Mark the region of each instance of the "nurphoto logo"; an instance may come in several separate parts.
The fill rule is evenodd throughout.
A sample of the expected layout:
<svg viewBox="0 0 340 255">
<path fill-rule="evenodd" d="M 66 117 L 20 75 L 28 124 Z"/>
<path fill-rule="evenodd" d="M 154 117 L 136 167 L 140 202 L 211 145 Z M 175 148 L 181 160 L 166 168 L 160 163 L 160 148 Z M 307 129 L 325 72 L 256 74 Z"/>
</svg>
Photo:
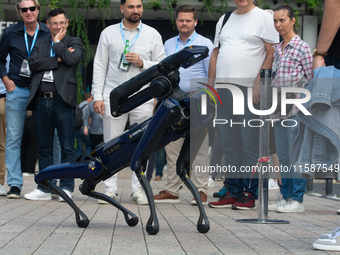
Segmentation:
<svg viewBox="0 0 340 255">
<path fill-rule="evenodd" d="M 202 110 L 201 114 L 203 115 L 207 115 L 207 95 L 205 94 L 203 94 L 201 98 L 201 102 Z M 209 89 L 215 94 L 219 101 L 222 107 L 222 102 L 220 97 L 216 90 L 211 86 L 207 84 L 202 82 L 197 82 L 200 83 L 200 84 L 205 86 Z M 215 104 L 216 107 L 217 105 L 217 103 L 215 98 L 212 93 L 208 90 L 203 88 L 198 87 L 198 89 L 200 89 L 204 91 L 211 97 Z"/>
<path fill-rule="evenodd" d="M 281 96 L 280 100 L 281 104 L 281 115 L 287 115 L 286 109 L 286 105 L 294 105 L 305 115 L 312 115 L 302 104 L 309 101 L 311 97 L 310 91 L 304 88 L 286 87 L 281 87 Z M 262 116 L 268 116 L 276 111 L 278 102 L 278 98 L 277 87 L 272 87 L 272 103 L 270 109 L 266 109 L 260 110 L 256 109 L 253 105 L 252 91 L 252 87 L 249 87 L 247 93 L 247 104 L 249 111 L 255 115 Z M 244 115 L 245 98 L 243 92 L 238 86 L 229 84 L 224 84 L 222 88 L 227 89 L 231 92 L 233 100 L 233 115 Z M 216 101 L 213 95 L 209 90 L 213 91 L 219 100 L 222 107 L 222 102 L 220 97 L 216 90 L 212 87 L 207 84 L 199 82 L 210 90 L 199 88 L 206 92 L 212 99 L 215 103 L 217 105 Z M 245 126 L 247 124 L 246 121 L 236 123 L 231 120 L 219 119 L 215 118 L 213 122 L 214 127 L 218 124 L 225 124 L 230 123 L 230 125 L 241 125 Z M 205 93 L 201 98 L 201 114 L 206 116 L 207 112 L 207 96 Z M 248 126 L 253 127 L 260 127 L 264 125 L 263 120 L 257 119 L 253 119 L 248 121 Z M 285 127 L 292 127 L 297 125 L 297 121 L 289 119 L 284 119 L 282 125 Z M 287 93 L 300 93 L 305 94 L 305 98 L 287 98 Z M 276 120 L 272 119 L 265 119 L 273 124 Z M 254 125 L 254 121 L 258 123 L 258 125 Z M 295 122 L 289 125 L 288 122 Z"/>
</svg>

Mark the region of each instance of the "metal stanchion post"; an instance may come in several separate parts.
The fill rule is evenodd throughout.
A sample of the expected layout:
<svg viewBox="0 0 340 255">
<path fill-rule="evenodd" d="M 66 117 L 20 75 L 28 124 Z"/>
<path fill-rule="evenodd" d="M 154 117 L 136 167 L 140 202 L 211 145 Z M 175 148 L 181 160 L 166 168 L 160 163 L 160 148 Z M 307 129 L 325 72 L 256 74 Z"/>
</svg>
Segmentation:
<svg viewBox="0 0 340 255">
<path fill-rule="evenodd" d="M 309 178 L 307 181 L 307 192 L 312 191 L 313 191 L 313 178 Z"/>
<path fill-rule="evenodd" d="M 278 220 L 272 219 L 268 219 L 268 170 L 269 162 L 264 159 L 269 157 L 269 125 L 270 123 L 266 120 L 268 116 L 261 116 L 261 121 L 262 119 L 260 130 L 260 141 L 259 150 L 260 158 L 258 164 L 259 169 L 258 178 L 258 199 L 257 203 L 258 213 L 258 219 L 250 219 L 236 220 L 237 222 L 244 223 L 262 223 L 266 224 L 270 223 L 283 224 L 288 224 L 289 221 Z M 260 109 L 265 110 L 270 108 L 270 98 L 271 92 L 270 88 L 271 82 L 271 69 L 261 69 L 261 94 Z M 268 169 L 264 172 L 263 169 Z"/>
<path fill-rule="evenodd" d="M 332 195 L 333 186 L 334 172 L 332 171 L 327 171 L 325 175 L 326 185 L 326 191 L 325 195 L 327 196 Z"/>
</svg>

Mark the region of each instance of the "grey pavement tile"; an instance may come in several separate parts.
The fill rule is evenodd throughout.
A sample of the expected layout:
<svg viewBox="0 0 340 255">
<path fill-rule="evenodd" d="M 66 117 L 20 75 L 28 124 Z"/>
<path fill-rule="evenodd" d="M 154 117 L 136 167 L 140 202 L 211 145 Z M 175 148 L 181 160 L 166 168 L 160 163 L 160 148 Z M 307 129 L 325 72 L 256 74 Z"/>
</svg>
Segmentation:
<svg viewBox="0 0 340 255">
<path fill-rule="evenodd" d="M 156 210 L 161 229 L 157 235 L 149 235 L 145 230 L 145 226 L 150 214 L 148 206 L 135 205 L 130 203 L 131 188 L 131 170 L 124 170 L 119 173 L 118 180 L 118 200 L 129 210 L 138 216 L 140 222 L 134 227 L 130 227 L 126 224 L 123 214 L 117 209 L 110 205 L 98 205 L 96 199 L 86 197 L 79 193 L 78 187 L 81 181 L 77 179 L 73 199 L 90 220 L 90 224 L 86 229 L 78 228 L 73 210 L 66 203 L 59 203 L 57 199 L 50 201 L 27 201 L 22 198 L 17 200 L 10 200 L 5 197 L 0 197 L 0 254 L 121 254 L 180 254 L 273 254 L 339 254 L 332 252 L 317 251 L 312 248 L 312 243 L 321 234 L 330 232 L 336 229 L 339 225 L 340 216 L 336 215 L 336 210 L 340 208 L 340 202 L 306 195 L 304 203 L 306 209 L 306 213 L 281 214 L 274 212 L 269 212 L 268 217 L 272 219 L 289 220 L 291 224 L 253 224 L 236 222 L 237 219 L 258 218 L 258 210 L 233 210 L 229 208 L 219 209 L 204 207 L 210 222 L 210 232 L 203 234 L 199 233 L 196 228 L 199 212 L 197 207 L 190 205 L 192 195 L 185 186 L 180 192 L 181 204 L 156 204 Z M 24 177 L 25 183 L 23 187 L 22 195 L 33 190 L 36 186 L 32 177 Z M 166 171 L 162 181 L 158 182 L 152 181 L 154 195 L 164 188 L 166 177 Z M 211 195 L 222 186 L 222 182 L 215 182 L 215 187 L 209 189 L 208 201 L 217 201 Z M 268 193 L 270 202 L 274 202 L 277 196 L 276 191 Z M 102 181 L 95 189 L 100 192 L 104 192 L 104 185 Z"/>
</svg>

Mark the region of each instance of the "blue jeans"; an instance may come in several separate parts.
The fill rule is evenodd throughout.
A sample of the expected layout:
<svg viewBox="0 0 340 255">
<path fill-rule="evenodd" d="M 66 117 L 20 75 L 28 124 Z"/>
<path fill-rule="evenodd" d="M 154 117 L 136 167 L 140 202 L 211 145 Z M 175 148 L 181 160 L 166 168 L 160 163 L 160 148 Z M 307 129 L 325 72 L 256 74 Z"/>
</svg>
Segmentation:
<svg viewBox="0 0 340 255">
<path fill-rule="evenodd" d="M 73 134 L 75 115 L 75 109 L 67 104 L 60 98 L 47 99 L 43 98 L 39 98 L 35 104 L 34 113 L 34 118 L 38 139 L 39 163 L 39 169 L 40 171 L 53 164 L 53 147 L 54 133 L 56 128 L 58 134 L 61 150 L 61 163 L 65 163 L 68 162 L 73 163 L 75 162 L 74 139 L 74 132 Z M 60 179 L 60 187 L 71 192 L 74 190 L 74 179 Z M 46 188 L 39 184 L 37 188 L 44 192 L 49 192 Z M 51 180 L 51 182 L 56 183 L 56 180 Z"/>
<path fill-rule="evenodd" d="M 76 158 L 77 158 L 83 154 L 83 147 L 85 143 L 85 149 L 84 153 L 88 153 L 87 154 L 92 152 L 91 147 L 91 143 L 90 139 L 88 135 L 87 136 L 83 134 L 83 128 L 79 128 L 81 129 L 74 129 L 74 132 L 77 144 L 76 153 Z"/>
<path fill-rule="evenodd" d="M 239 86 L 243 93 L 245 99 L 244 102 L 244 115 L 233 115 L 233 98 L 231 92 L 227 89 L 217 89 L 222 101 L 223 106 L 218 105 L 217 114 L 217 119 L 224 119 L 229 122 L 226 124 L 220 124 L 218 125 L 222 147 L 225 155 L 225 161 L 227 166 L 236 167 L 237 174 L 233 176 L 230 172 L 227 173 L 229 185 L 228 189 L 230 194 L 237 199 L 241 197 L 243 192 L 249 192 L 255 200 L 257 197 L 258 180 L 256 175 L 252 176 L 252 171 L 247 171 L 241 174 L 240 171 L 241 167 L 246 167 L 249 169 L 256 165 L 259 157 L 259 127 L 251 127 L 247 125 L 249 119 L 258 119 L 260 118 L 249 111 L 247 103 L 247 88 Z M 231 120 L 234 123 L 245 123 L 245 125 L 241 124 L 233 124 L 231 127 Z M 255 109 L 259 109 L 259 104 L 254 104 Z"/>
<path fill-rule="evenodd" d="M 61 150 L 58 134 L 56 128 L 54 133 L 53 148 L 53 165 L 55 165 L 60 164 L 61 160 Z"/>
<path fill-rule="evenodd" d="M 164 148 L 163 148 L 159 150 L 158 150 L 157 154 L 156 169 L 156 174 L 154 175 L 162 177 L 163 175 L 163 170 L 164 166 L 166 163 L 166 153 Z"/>
<path fill-rule="evenodd" d="M 163 169 L 166 162 L 166 153 L 164 148 L 162 148 L 156 152 L 152 153 L 149 159 L 147 169 L 147 179 L 150 181 L 152 178 L 153 173 L 155 166 L 156 168 L 156 176 L 158 176 L 162 177 L 163 175 Z"/>
<path fill-rule="evenodd" d="M 290 157 L 290 152 L 291 144 L 289 143 L 290 139 L 291 132 L 291 128 L 282 126 L 280 121 L 274 123 L 275 140 L 277 153 L 282 170 L 281 173 L 282 184 L 280 192 L 285 200 L 290 199 L 298 201 L 303 203 L 303 197 L 305 193 L 306 189 L 307 181 L 306 179 L 301 178 L 300 174 L 295 172 L 291 166 Z M 294 119 L 295 116 L 293 116 L 288 119 Z"/>
<path fill-rule="evenodd" d="M 340 59 L 334 57 L 330 55 L 327 55 L 325 58 L 325 62 L 326 66 L 330 66 L 333 65 L 335 68 L 340 69 Z"/>
<path fill-rule="evenodd" d="M 9 187 L 17 187 L 21 190 L 23 183 L 22 171 L 21 166 L 21 145 L 26 115 L 26 107 L 29 95 L 29 88 L 16 87 L 12 92 L 7 92 L 6 97 L 6 125 L 7 129 L 6 140 L 5 156 L 7 169 L 7 183 Z"/>
</svg>

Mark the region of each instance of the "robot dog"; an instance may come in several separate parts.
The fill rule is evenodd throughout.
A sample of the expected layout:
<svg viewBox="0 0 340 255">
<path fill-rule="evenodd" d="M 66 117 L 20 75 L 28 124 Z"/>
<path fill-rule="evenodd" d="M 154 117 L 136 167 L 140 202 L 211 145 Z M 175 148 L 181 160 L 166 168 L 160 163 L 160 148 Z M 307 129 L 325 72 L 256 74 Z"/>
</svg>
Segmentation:
<svg viewBox="0 0 340 255">
<path fill-rule="evenodd" d="M 180 138 L 185 137 L 176 166 L 178 175 L 191 192 L 197 203 L 199 210 L 199 217 L 196 229 L 201 233 L 209 232 L 210 224 L 205 212 L 197 189 L 189 178 L 192 162 L 195 157 L 212 122 L 214 114 L 214 108 L 210 103 L 203 105 L 207 110 L 206 116 L 199 113 L 202 106 L 201 97 L 204 92 L 198 92 L 188 95 L 179 88 L 179 67 L 187 68 L 208 56 L 208 48 L 200 46 L 190 46 L 166 58 L 158 64 L 148 69 L 119 86 L 110 93 L 111 114 L 116 117 L 126 113 L 153 98 L 158 98 L 157 109 L 153 117 L 139 124 L 135 123 L 130 126 L 128 130 L 121 135 L 104 144 L 100 144 L 93 152 L 80 156 L 74 164 L 68 163 L 50 166 L 35 174 L 35 182 L 42 185 L 62 197 L 75 212 L 77 226 L 84 228 L 88 226 L 89 220 L 86 216 L 67 195 L 61 188 L 49 181 L 50 179 L 79 178 L 83 180 L 79 188 L 83 195 L 106 201 L 120 210 L 124 215 L 126 222 L 129 226 L 135 226 L 138 222 L 138 217 L 113 199 L 101 193 L 94 191 L 97 184 L 102 181 L 107 179 L 129 165 L 135 173 L 146 193 L 150 210 L 150 216 L 146 225 L 146 231 L 151 235 L 157 234 L 159 230 L 159 224 L 156 213 L 152 191 L 149 183 L 144 174 L 146 167 L 147 161 L 151 154 L 164 147 L 171 142 Z M 147 83 L 151 84 L 147 87 L 142 89 Z M 195 137 L 190 143 L 190 137 Z"/>
</svg>

